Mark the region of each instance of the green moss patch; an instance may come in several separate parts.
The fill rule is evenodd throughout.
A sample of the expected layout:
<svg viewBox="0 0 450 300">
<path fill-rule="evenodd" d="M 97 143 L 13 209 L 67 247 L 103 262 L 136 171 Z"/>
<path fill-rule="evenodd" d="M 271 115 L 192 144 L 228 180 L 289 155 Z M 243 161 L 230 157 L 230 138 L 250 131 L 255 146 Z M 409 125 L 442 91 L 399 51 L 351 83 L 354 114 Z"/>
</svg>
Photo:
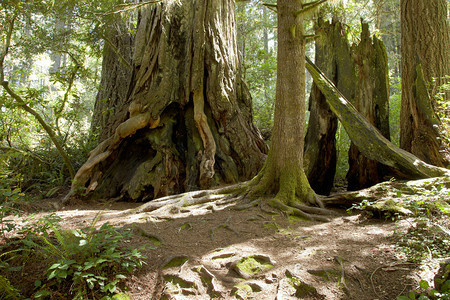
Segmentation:
<svg viewBox="0 0 450 300">
<path fill-rule="evenodd" d="M 176 267 L 180 267 L 186 263 L 189 259 L 189 257 L 182 255 L 180 256 L 178 256 L 170 258 L 165 262 L 163 263 L 162 268 L 162 269 L 166 269 Z"/>
<path fill-rule="evenodd" d="M 233 265 L 233 268 L 242 278 L 247 279 L 251 278 L 270 269 L 274 267 L 273 263 L 271 262 L 270 258 L 262 255 L 255 255 L 249 256 L 243 258 Z"/>
<path fill-rule="evenodd" d="M 262 288 L 256 284 L 255 283 L 241 282 L 234 286 L 232 293 L 236 298 L 241 299 L 246 299 L 252 295 L 253 293 L 257 293 L 262 291 Z"/>
<path fill-rule="evenodd" d="M 316 288 L 304 282 L 299 278 L 295 276 L 290 272 L 286 270 L 285 276 L 286 274 L 286 281 L 295 291 L 295 297 L 302 299 L 303 298 L 308 297 L 312 297 L 315 299 L 323 299 L 323 296 L 322 296 L 317 292 Z"/>
</svg>

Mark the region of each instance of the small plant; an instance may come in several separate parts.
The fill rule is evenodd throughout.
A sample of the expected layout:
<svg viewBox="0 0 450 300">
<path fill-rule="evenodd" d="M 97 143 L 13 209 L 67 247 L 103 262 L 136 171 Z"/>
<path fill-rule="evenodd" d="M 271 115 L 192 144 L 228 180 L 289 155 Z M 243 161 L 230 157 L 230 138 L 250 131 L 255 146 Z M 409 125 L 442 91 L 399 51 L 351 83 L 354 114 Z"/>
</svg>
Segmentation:
<svg viewBox="0 0 450 300">
<path fill-rule="evenodd" d="M 401 296 L 397 297 L 397 300 L 409 300 L 413 299 L 424 300 L 429 300 L 433 299 L 440 300 L 450 300 L 450 280 L 447 280 L 446 286 L 444 286 L 439 290 L 434 289 L 430 288 L 430 284 L 424 280 L 420 280 L 420 288 L 410 291 L 407 296 Z"/>
<path fill-rule="evenodd" d="M 11 285 L 8 279 L 3 276 L 0 275 L 0 298 L 3 299 L 23 299 L 23 298 L 18 289 Z"/>
<path fill-rule="evenodd" d="M 7 184 L 7 180 L 6 176 L 0 176 L 0 232 L 2 237 L 6 239 L 6 233 L 16 229 L 17 226 L 12 220 L 6 219 L 8 216 L 15 215 L 20 215 L 21 211 L 16 207 L 19 203 L 24 201 L 24 194 L 22 193 L 20 188 L 10 188 Z"/>
<path fill-rule="evenodd" d="M 145 248 L 129 249 L 122 246 L 121 241 L 129 239 L 131 235 L 130 230 L 120 230 L 107 223 L 103 224 L 99 229 L 95 229 L 94 225 L 96 221 L 95 219 L 93 225 L 84 229 L 62 230 L 51 222 L 47 222 L 51 232 L 45 232 L 36 239 L 28 239 L 26 243 L 28 247 L 38 250 L 45 257 L 51 260 L 51 264 L 47 271 L 45 282 L 36 282 L 37 291 L 34 296 L 37 299 L 44 299 L 55 292 L 77 299 L 108 299 L 121 290 L 122 284 L 127 275 L 137 268 L 142 267 L 145 258 L 140 252 Z"/>
</svg>

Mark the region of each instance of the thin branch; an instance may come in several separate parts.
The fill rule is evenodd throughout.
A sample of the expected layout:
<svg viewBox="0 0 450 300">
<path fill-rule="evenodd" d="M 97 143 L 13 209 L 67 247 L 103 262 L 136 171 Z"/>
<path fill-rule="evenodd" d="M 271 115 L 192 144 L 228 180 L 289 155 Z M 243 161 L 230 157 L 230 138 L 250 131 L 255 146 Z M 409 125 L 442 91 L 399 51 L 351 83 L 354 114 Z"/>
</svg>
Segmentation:
<svg viewBox="0 0 450 300">
<path fill-rule="evenodd" d="M 267 7 L 269 9 L 275 12 L 277 12 L 277 4 L 264 3 L 263 6 Z"/>
<path fill-rule="evenodd" d="M 132 70 L 132 66 L 131 65 L 121 53 L 120 53 L 118 48 L 114 45 L 110 39 L 109 39 L 104 35 L 102 35 L 103 38 L 108 45 L 118 57 L 120 62 L 124 64 L 129 70 Z"/>
<path fill-rule="evenodd" d="M 9 25 L 9 27 L 6 36 L 5 42 L 5 46 L 1 54 L 0 59 L 0 69 L 1 67 L 0 74 L 0 82 L 4 82 L 4 63 L 5 59 L 9 52 L 9 50 L 11 43 L 12 34 L 14 30 L 15 21 L 17 16 L 15 13 Z"/>
<path fill-rule="evenodd" d="M 329 0 L 318 0 L 316 1 L 304 4 L 302 9 L 296 12 L 295 13 L 296 16 L 298 16 L 305 13 L 310 11 L 316 8 L 322 4 L 328 1 Z"/>
<path fill-rule="evenodd" d="M 57 149 L 64 161 L 72 179 L 73 179 L 75 175 L 75 171 L 73 166 L 66 152 L 61 144 L 57 138 L 55 133 L 52 128 L 48 125 L 38 112 L 37 112 L 32 108 L 28 106 L 21 96 L 17 94 L 9 87 L 9 83 L 7 81 L 3 81 L 1 84 L 8 94 L 18 103 L 20 108 L 21 108 L 35 117 L 36 119 L 41 125 L 47 133 Z M 3 68 L 2 71 L 3 74 Z"/>
<path fill-rule="evenodd" d="M 123 13 L 131 10 L 138 9 L 144 6 L 152 4 L 154 4 L 164 1 L 162 0 L 150 0 L 152 1 L 147 1 L 139 3 L 127 4 L 121 4 L 114 7 L 114 9 L 118 9 L 111 12 L 103 13 L 95 13 L 96 15 L 105 16 Z M 123 8 L 123 9 L 120 8 L 124 7 Z"/>
</svg>

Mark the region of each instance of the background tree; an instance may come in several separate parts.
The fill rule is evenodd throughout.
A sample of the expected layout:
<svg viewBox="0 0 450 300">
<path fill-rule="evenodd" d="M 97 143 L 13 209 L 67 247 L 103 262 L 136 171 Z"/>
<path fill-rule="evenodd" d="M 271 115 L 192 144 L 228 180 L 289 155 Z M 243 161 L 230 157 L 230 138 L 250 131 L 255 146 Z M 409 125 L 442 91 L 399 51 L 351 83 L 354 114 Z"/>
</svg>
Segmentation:
<svg viewBox="0 0 450 300">
<path fill-rule="evenodd" d="M 425 161 L 438 166 L 445 166 L 448 162 L 448 157 L 444 157 L 440 133 L 440 121 L 436 116 L 432 101 L 438 91 L 438 87 L 446 82 L 445 76 L 449 74 L 450 53 L 449 48 L 449 30 L 447 18 L 447 1 L 443 0 L 417 1 L 409 0 L 401 0 L 402 60 L 402 93 L 400 146 L 404 149 L 413 153 Z"/>
<path fill-rule="evenodd" d="M 269 139 L 272 131 L 275 94 L 276 74 L 276 40 L 277 42 L 276 29 L 277 19 L 275 14 L 262 4 L 264 3 L 276 3 L 274 0 L 269 1 L 253 0 L 251 1 L 237 1 L 236 6 L 237 32 L 239 51 L 243 69 L 242 71 L 244 79 L 247 84 L 252 97 L 252 105 L 255 125 L 260 129 L 265 139 Z"/>
<path fill-rule="evenodd" d="M 2 176 L 22 178 L 18 180 L 24 189 L 33 188 L 48 195 L 52 194 L 72 176 L 91 146 L 89 141 L 88 134 L 94 95 L 97 87 L 101 38 L 108 21 L 101 13 L 112 10 L 115 1 L 104 0 L 88 6 L 82 1 L 4 1 L 0 4 L 1 36 L 2 49 L 1 58 L 2 85 L 0 99 L 0 122 L 6 133 L 0 140 L 2 163 Z M 44 192 L 50 188 L 51 193 Z"/>
</svg>

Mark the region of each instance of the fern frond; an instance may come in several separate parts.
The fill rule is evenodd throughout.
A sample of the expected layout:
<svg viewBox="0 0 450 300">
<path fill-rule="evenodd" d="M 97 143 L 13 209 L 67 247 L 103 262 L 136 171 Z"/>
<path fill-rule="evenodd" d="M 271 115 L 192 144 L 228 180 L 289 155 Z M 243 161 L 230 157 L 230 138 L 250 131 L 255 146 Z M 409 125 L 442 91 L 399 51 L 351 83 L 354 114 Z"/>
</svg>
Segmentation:
<svg viewBox="0 0 450 300">
<path fill-rule="evenodd" d="M 21 295 L 19 290 L 10 284 L 9 280 L 5 277 L 0 275 L 0 298 L 3 299 L 23 299 L 22 295 Z"/>
</svg>

